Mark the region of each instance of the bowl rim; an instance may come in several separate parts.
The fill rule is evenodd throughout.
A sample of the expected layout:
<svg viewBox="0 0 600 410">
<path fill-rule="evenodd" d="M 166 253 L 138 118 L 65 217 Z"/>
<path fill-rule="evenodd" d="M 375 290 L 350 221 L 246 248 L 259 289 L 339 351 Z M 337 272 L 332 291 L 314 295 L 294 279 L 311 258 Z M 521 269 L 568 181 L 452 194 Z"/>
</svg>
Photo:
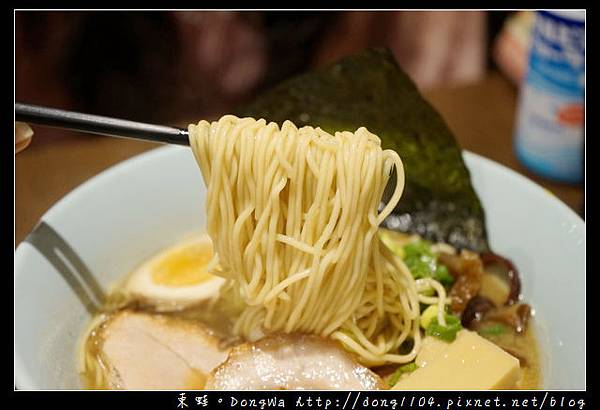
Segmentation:
<svg viewBox="0 0 600 410">
<path fill-rule="evenodd" d="M 585 225 L 584 219 L 579 215 L 569 206 L 549 190 L 522 174 L 500 163 L 486 157 L 464 149 L 462 152 L 465 159 L 465 163 L 472 161 L 478 162 L 500 173 L 506 174 L 506 176 L 521 184 L 526 185 L 530 188 L 537 194 L 541 194 L 548 198 L 550 198 L 552 203 L 556 206 L 559 211 L 564 213 L 576 223 Z"/>
</svg>

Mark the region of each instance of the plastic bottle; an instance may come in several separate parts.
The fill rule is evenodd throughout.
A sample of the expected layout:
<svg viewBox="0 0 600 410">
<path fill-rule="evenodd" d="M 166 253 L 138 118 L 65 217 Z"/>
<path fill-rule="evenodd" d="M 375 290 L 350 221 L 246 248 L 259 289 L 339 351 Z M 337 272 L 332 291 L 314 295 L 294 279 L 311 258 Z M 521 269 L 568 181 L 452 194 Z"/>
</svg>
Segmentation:
<svg viewBox="0 0 600 410">
<path fill-rule="evenodd" d="M 521 87 L 515 136 L 515 147 L 517 156 L 522 163 L 534 172 L 551 179 L 578 184 L 583 178 L 583 166 L 585 78 L 585 11 L 537 11 L 530 50 L 528 71 Z"/>
</svg>

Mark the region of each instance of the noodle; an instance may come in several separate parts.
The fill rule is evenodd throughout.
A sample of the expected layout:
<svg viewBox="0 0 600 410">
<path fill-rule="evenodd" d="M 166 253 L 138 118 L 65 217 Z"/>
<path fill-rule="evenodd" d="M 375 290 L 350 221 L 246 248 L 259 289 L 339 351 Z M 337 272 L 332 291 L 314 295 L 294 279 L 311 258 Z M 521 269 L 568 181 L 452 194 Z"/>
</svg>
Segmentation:
<svg viewBox="0 0 600 410">
<path fill-rule="evenodd" d="M 234 331 L 247 339 L 257 338 L 257 332 L 300 332 L 317 334 L 337 340 L 367 364 L 404 363 L 413 360 L 420 348 L 419 303 L 439 304 L 439 322 L 444 323 L 442 310 L 447 300 L 443 286 L 432 280 L 420 283 L 419 288 L 402 260 L 391 253 L 377 235 L 378 227 L 399 201 L 404 187 L 404 173 L 400 157 L 393 150 L 382 150 L 379 138 L 362 127 L 355 132 L 338 132 L 332 135 L 318 128 L 304 127 L 299 129 L 288 120 L 280 128 L 275 123 L 228 115 L 212 123 L 205 121 L 189 126 L 190 143 L 207 187 L 207 230 L 213 241 L 220 268 L 214 273 L 233 280 L 228 297 L 242 299 L 246 306 L 235 324 Z M 397 174 L 397 182 L 393 195 L 385 207 L 377 212 L 383 192 L 394 168 Z M 398 350 L 406 341 L 413 342 L 409 352 L 402 354 Z M 433 289 L 438 297 L 420 294 Z"/>
</svg>

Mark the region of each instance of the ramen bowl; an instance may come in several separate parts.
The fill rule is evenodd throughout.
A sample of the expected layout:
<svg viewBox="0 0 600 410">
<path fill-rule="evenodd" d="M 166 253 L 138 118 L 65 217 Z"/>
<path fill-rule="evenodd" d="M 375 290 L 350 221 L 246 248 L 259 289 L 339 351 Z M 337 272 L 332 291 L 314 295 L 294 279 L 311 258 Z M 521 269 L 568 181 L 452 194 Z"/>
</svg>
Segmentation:
<svg viewBox="0 0 600 410">
<path fill-rule="evenodd" d="M 157 149 L 123 162 L 94 177 L 70 193 L 52 207 L 15 251 L 15 347 L 14 351 L 16 387 L 20 389 L 81 389 L 83 385 L 78 372 L 76 356 L 82 333 L 113 283 L 160 250 L 203 231 L 205 220 L 204 203 L 206 192 L 200 172 L 191 151 L 187 148 L 170 146 Z M 542 389 L 586 389 L 585 346 L 585 225 L 581 218 L 549 192 L 522 176 L 494 162 L 469 152 L 464 152 L 464 159 L 471 172 L 472 181 L 485 209 L 489 240 L 493 250 L 511 259 L 520 270 L 524 300 L 531 304 L 535 313 L 534 323 L 542 356 Z"/>
</svg>

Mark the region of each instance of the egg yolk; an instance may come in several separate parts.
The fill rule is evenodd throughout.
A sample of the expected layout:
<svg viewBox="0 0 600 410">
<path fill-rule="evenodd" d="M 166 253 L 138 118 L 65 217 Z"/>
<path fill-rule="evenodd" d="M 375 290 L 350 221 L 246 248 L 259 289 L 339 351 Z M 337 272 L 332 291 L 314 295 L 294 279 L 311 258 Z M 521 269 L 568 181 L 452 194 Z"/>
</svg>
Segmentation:
<svg viewBox="0 0 600 410">
<path fill-rule="evenodd" d="M 172 287 L 182 287 L 194 285 L 201 283 L 209 279 L 212 275 L 207 272 L 206 267 L 213 255 L 211 244 L 195 244 L 173 250 L 160 259 L 153 268 L 152 275 L 152 281 L 157 284 Z"/>
</svg>

